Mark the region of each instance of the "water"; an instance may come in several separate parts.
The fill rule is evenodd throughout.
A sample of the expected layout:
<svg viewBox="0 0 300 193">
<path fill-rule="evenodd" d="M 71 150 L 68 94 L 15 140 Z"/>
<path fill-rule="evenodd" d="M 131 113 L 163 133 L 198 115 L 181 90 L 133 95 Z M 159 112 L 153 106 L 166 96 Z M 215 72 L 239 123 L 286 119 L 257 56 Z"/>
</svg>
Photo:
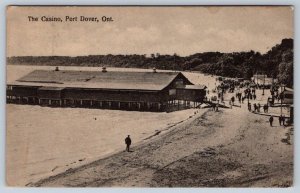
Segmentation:
<svg viewBox="0 0 300 193">
<path fill-rule="evenodd" d="M 130 133 L 134 144 L 152 135 L 156 132 L 187 118 L 194 113 L 194 109 L 180 111 L 169 113 L 137 112 L 127 111 L 74 108 L 54 108 L 26 105 L 7 104 L 7 140 L 6 153 L 7 181 L 9 185 L 22 186 L 40 179 L 92 161 L 125 148 L 124 139 Z M 25 66 L 7 65 L 7 82 L 12 82 L 19 78 L 36 69 L 53 69 L 56 67 L 42 66 Z M 190 72 L 183 72 L 194 84 L 204 84 L 211 88 L 214 87 L 215 77 L 207 76 L 203 74 Z M 96 67 L 59 67 L 60 69 L 77 70 L 102 70 Z M 151 69 L 106 68 L 107 70 L 118 71 L 153 71 Z"/>
</svg>

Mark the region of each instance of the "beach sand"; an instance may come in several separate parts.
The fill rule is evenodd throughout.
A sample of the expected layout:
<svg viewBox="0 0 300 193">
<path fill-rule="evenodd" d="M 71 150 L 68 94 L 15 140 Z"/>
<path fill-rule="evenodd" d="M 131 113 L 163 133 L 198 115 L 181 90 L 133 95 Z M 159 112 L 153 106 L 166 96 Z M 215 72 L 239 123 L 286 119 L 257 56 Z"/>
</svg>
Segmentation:
<svg viewBox="0 0 300 193">
<path fill-rule="evenodd" d="M 50 186 L 58 187 L 62 186 L 81 187 L 287 187 L 292 185 L 293 181 L 293 129 L 289 127 L 278 126 L 270 127 L 266 117 L 250 113 L 244 108 L 237 108 L 232 109 L 221 109 L 218 113 L 207 108 L 205 113 L 197 115 L 166 133 L 148 142 L 134 146 L 131 152 L 121 152 L 80 167 L 72 169 L 55 176 L 42 180 L 30 186 Z"/>
<path fill-rule="evenodd" d="M 46 176 L 53 175 L 79 165 L 85 164 L 118 151 L 125 149 L 124 140 L 126 136 L 130 134 L 134 143 L 144 141 L 154 135 L 166 132 L 179 122 L 188 119 L 190 115 L 194 115 L 195 109 L 191 109 L 169 113 L 159 113 L 128 111 L 109 110 L 74 108 L 55 108 L 25 105 L 21 105 L 7 104 L 7 128 L 6 139 L 7 149 L 6 154 L 7 184 L 12 185 L 23 186 L 28 183 Z"/>
</svg>

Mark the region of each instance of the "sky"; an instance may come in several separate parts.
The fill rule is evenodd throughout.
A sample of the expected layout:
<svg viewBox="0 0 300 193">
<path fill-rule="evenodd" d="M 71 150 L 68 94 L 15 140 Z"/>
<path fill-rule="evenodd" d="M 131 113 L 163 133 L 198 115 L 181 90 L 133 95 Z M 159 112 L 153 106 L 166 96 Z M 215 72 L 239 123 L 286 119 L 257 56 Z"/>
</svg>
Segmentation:
<svg viewBox="0 0 300 193">
<path fill-rule="evenodd" d="M 72 6 L 64 7 L 22 7 L 12 6 L 7 8 L 7 56 L 72 56 L 118 54 L 145 54 L 158 53 L 185 56 L 197 53 L 213 51 L 226 52 L 235 52 L 252 50 L 264 53 L 277 44 L 284 38 L 293 38 L 294 32 L 294 9 L 290 6 L 232 6 L 221 6 L 151 7 L 76 7 Z M 75 22 L 65 21 L 65 16 L 76 17 L 97 17 L 100 22 Z M 41 16 L 62 18 L 62 22 L 41 22 Z M 112 18 L 113 22 L 101 22 L 103 16 Z M 29 21 L 28 16 L 39 17 L 37 22 Z"/>
</svg>

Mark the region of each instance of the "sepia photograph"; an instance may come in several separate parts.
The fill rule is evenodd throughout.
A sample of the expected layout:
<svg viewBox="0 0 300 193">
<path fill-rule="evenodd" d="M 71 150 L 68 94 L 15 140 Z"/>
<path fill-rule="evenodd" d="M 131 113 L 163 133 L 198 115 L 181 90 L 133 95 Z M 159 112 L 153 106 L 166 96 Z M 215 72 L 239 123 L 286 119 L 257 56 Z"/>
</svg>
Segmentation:
<svg viewBox="0 0 300 193">
<path fill-rule="evenodd" d="M 274 6 L 17 6 L 11 5 L 6 7 L 6 127 L 5 166 L 6 185 L 13 187 L 131 187 L 153 188 L 168 187 L 204 188 L 211 187 L 251 187 L 284 188 L 294 186 L 294 13 L 294 6 Z"/>
</svg>

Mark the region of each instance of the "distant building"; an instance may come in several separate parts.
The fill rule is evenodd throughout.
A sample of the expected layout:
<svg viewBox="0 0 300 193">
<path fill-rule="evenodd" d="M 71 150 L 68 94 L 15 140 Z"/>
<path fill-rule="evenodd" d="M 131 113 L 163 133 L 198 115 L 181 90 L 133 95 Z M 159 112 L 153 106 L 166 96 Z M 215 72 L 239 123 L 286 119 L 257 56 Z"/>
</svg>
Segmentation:
<svg viewBox="0 0 300 193">
<path fill-rule="evenodd" d="M 277 79 L 275 79 L 267 77 L 267 75 L 265 74 L 256 74 L 251 78 L 252 80 L 252 82 L 253 80 L 255 84 L 263 85 L 267 85 L 269 86 L 275 83 L 277 83 Z"/>
<path fill-rule="evenodd" d="M 282 98 L 282 103 L 283 105 L 287 105 L 288 110 L 290 115 L 290 122 L 293 123 L 294 121 L 294 104 L 293 106 L 294 93 L 293 89 L 286 87 L 284 87 L 284 89 L 280 94 L 280 95 Z"/>
<path fill-rule="evenodd" d="M 206 93 L 206 86 L 194 85 L 180 72 L 157 72 L 155 68 L 152 72 L 143 72 L 107 71 L 104 67 L 102 71 L 76 71 L 60 70 L 57 68 L 54 70 L 36 70 L 21 78 L 14 82 L 7 84 L 7 103 L 28 104 L 45 106 L 68 107 L 76 107 L 97 108 L 130 110 L 149 111 L 167 111 L 182 106 L 187 106 L 192 102 L 196 105 L 204 100 Z"/>
<path fill-rule="evenodd" d="M 293 104 L 293 97 L 294 99 L 293 93 L 294 93 L 293 89 L 285 87 L 283 91 L 282 90 L 281 94 L 283 97 L 282 103 L 285 104 Z"/>
</svg>

